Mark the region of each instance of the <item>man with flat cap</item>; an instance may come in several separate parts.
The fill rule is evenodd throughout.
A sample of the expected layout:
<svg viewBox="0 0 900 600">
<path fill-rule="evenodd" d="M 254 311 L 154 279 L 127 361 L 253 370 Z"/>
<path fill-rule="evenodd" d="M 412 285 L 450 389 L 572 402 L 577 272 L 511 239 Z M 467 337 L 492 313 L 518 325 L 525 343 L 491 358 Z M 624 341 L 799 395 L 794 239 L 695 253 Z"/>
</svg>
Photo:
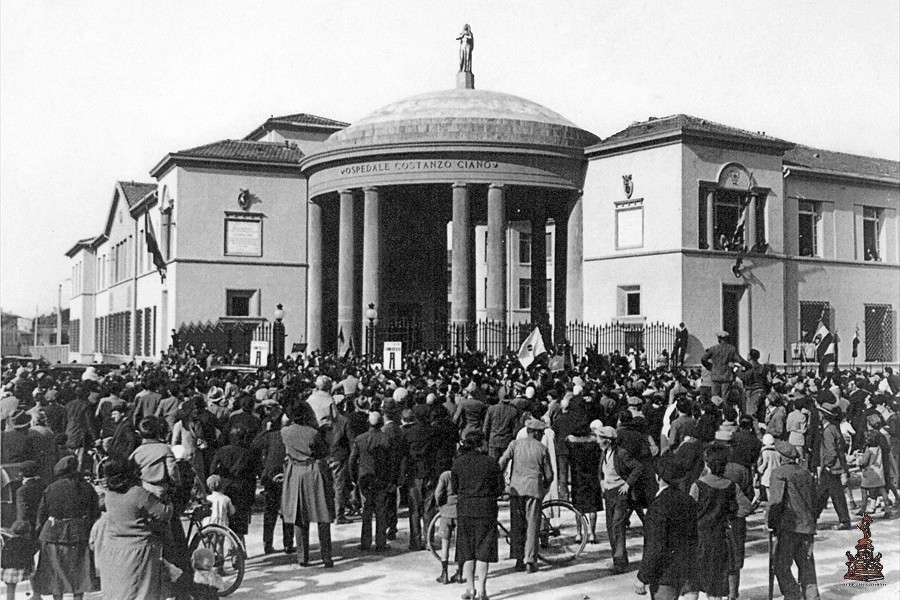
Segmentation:
<svg viewBox="0 0 900 600">
<path fill-rule="evenodd" d="M 769 493 L 769 508 L 766 523 L 776 538 L 773 570 L 785 600 L 819 600 L 813 552 L 813 541 L 816 530 L 817 512 L 815 482 L 809 470 L 798 464 L 799 453 L 795 447 L 779 439 L 774 446 L 782 458 L 782 464 L 772 472 Z M 794 578 L 790 568 L 796 561 L 799 581 Z"/>
<path fill-rule="evenodd" d="M 503 471 L 512 462 L 510 482 L 510 502 L 511 522 L 510 535 L 511 557 L 516 559 L 516 570 L 531 573 L 537 572 L 536 560 L 538 533 L 542 516 L 541 509 L 542 500 L 554 479 L 554 475 L 549 450 L 540 441 L 547 426 L 542 420 L 531 419 L 526 422 L 527 436 L 521 439 L 513 440 L 500 458 L 499 465 Z"/>
<path fill-rule="evenodd" d="M 699 362 L 711 373 L 712 385 L 712 395 L 728 399 L 735 377 L 733 364 L 741 364 L 745 369 L 753 366 L 741 356 L 735 346 L 728 342 L 729 333 L 721 329 L 717 334 L 718 343 L 707 349 Z"/>
</svg>

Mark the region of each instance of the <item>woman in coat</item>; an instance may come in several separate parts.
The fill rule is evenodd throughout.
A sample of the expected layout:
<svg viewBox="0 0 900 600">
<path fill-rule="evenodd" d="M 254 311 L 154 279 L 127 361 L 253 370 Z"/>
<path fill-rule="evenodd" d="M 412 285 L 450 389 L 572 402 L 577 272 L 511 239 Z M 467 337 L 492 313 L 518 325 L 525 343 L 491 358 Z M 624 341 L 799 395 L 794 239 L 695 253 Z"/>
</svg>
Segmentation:
<svg viewBox="0 0 900 600">
<path fill-rule="evenodd" d="M 296 544 L 299 550 L 298 563 L 302 566 L 307 566 L 309 561 L 309 531 L 311 522 L 317 524 L 320 549 L 323 563 L 326 568 L 333 568 L 330 525 L 335 515 L 333 487 L 330 469 L 326 461 L 328 454 L 328 443 L 316 427 L 317 421 L 308 404 L 298 398 L 288 405 L 288 411 L 283 420 L 285 425 L 280 431 L 286 455 L 282 493 L 282 515 L 284 523 L 294 525 Z"/>
<path fill-rule="evenodd" d="M 77 470 L 78 460 L 73 456 L 67 456 L 58 461 L 54 468 L 57 480 L 48 486 L 43 495 L 38 511 L 37 525 L 41 547 L 38 565 L 32 580 L 33 590 L 36 596 L 51 595 L 56 599 L 62 599 L 64 593 L 72 593 L 76 600 L 80 600 L 84 593 L 95 591 L 89 539 L 92 526 L 100 515 L 98 497 L 92 486 L 81 477 Z"/>
<path fill-rule="evenodd" d="M 235 428 L 230 431 L 229 437 L 230 443 L 220 448 L 216 453 L 210 466 L 210 473 L 222 477 L 222 492 L 230 498 L 235 508 L 235 514 L 230 518 L 229 526 L 238 536 L 243 544 L 249 528 L 253 503 L 255 498 L 256 480 L 258 469 L 258 453 L 250 448 L 248 434 L 244 429 Z"/>
<path fill-rule="evenodd" d="M 163 541 L 168 532 L 172 511 L 171 505 L 165 504 L 141 486 L 134 462 L 116 459 L 108 462 L 105 466 L 104 475 L 107 479 L 106 506 L 106 521 L 98 555 L 102 569 L 100 574 L 103 597 L 112 600 L 163 600 L 169 595 L 168 572 L 162 559 Z"/>
<path fill-rule="evenodd" d="M 479 598 L 487 598 L 486 585 L 489 563 L 498 562 L 498 536 L 497 532 L 498 498 L 504 491 L 504 479 L 498 463 L 483 452 L 484 436 L 480 430 L 469 431 L 463 441 L 460 456 L 455 460 L 451 469 L 451 483 L 457 494 L 457 539 L 456 558 L 463 566 L 467 589 L 462 598 L 469 600 L 475 599 L 475 576 L 479 579 Z"/>
</svg>

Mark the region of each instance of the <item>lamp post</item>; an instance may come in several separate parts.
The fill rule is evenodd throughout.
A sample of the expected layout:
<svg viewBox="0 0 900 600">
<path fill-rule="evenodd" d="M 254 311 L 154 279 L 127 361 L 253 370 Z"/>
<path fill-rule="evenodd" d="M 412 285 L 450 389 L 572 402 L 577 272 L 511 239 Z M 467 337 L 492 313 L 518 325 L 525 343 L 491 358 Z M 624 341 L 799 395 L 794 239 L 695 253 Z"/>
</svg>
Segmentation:
<svg viewBox="0 0 900 600">
<path fill-rule="evenodd" d="M 284 359 L 285 355 L 285 338 L 286 334 L 283 319 L 285 315 L 282 304 L 278 303 L 274 315 L 275 321 L 272 330 L 272 350 L 276 364 Z"/>
<path fill-rule="evenodd" d="M 369 303 L 368 308 L 365 313 L 365 315 L 369 322 L 367 341 L 367 355 L 371 362 L 371 358 L 375 351 L 375 336 L 374 323 L 377 317 L 377 312 L 374 303 Z"/>
</svg>

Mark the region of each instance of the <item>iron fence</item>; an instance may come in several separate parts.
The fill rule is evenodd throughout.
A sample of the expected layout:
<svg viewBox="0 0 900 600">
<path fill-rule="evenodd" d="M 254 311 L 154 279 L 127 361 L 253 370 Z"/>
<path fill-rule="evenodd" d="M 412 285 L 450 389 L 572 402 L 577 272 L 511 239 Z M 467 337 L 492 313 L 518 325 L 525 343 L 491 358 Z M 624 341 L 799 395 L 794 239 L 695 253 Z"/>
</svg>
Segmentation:
<svg viewBox="0 0 900 600">
<path fill-rule="evenodd" d="M 205 323 L 196 323 L 182 324 L 178 330 L 178 351 L 190 345 L 199 350 L 204 344 L 212 351 L 223 355 L 229 353 L 244 354 L 250 352 L 250 341 L 272 341 L 272 324 L 267 322 L 220 322 L 214 323 L 210 321 Z"/>
</svg>

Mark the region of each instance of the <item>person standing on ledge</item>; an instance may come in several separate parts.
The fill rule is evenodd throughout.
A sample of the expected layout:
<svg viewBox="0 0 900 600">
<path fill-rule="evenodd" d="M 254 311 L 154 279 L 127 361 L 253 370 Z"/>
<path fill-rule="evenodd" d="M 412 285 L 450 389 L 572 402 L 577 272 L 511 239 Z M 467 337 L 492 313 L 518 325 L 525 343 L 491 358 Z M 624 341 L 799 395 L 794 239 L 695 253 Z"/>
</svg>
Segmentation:
<svg viewBox="0 0 900 600">
<path fill-rule="evenodd" d="M 472 73 L 472 54 L 474 46 L 474 37 L 469 25 L 465 24 L 463 30 L 456 39 L 460 41 L 459 60 L 460 65 L 459 70 L 462 72 Z"/>
</svg>

